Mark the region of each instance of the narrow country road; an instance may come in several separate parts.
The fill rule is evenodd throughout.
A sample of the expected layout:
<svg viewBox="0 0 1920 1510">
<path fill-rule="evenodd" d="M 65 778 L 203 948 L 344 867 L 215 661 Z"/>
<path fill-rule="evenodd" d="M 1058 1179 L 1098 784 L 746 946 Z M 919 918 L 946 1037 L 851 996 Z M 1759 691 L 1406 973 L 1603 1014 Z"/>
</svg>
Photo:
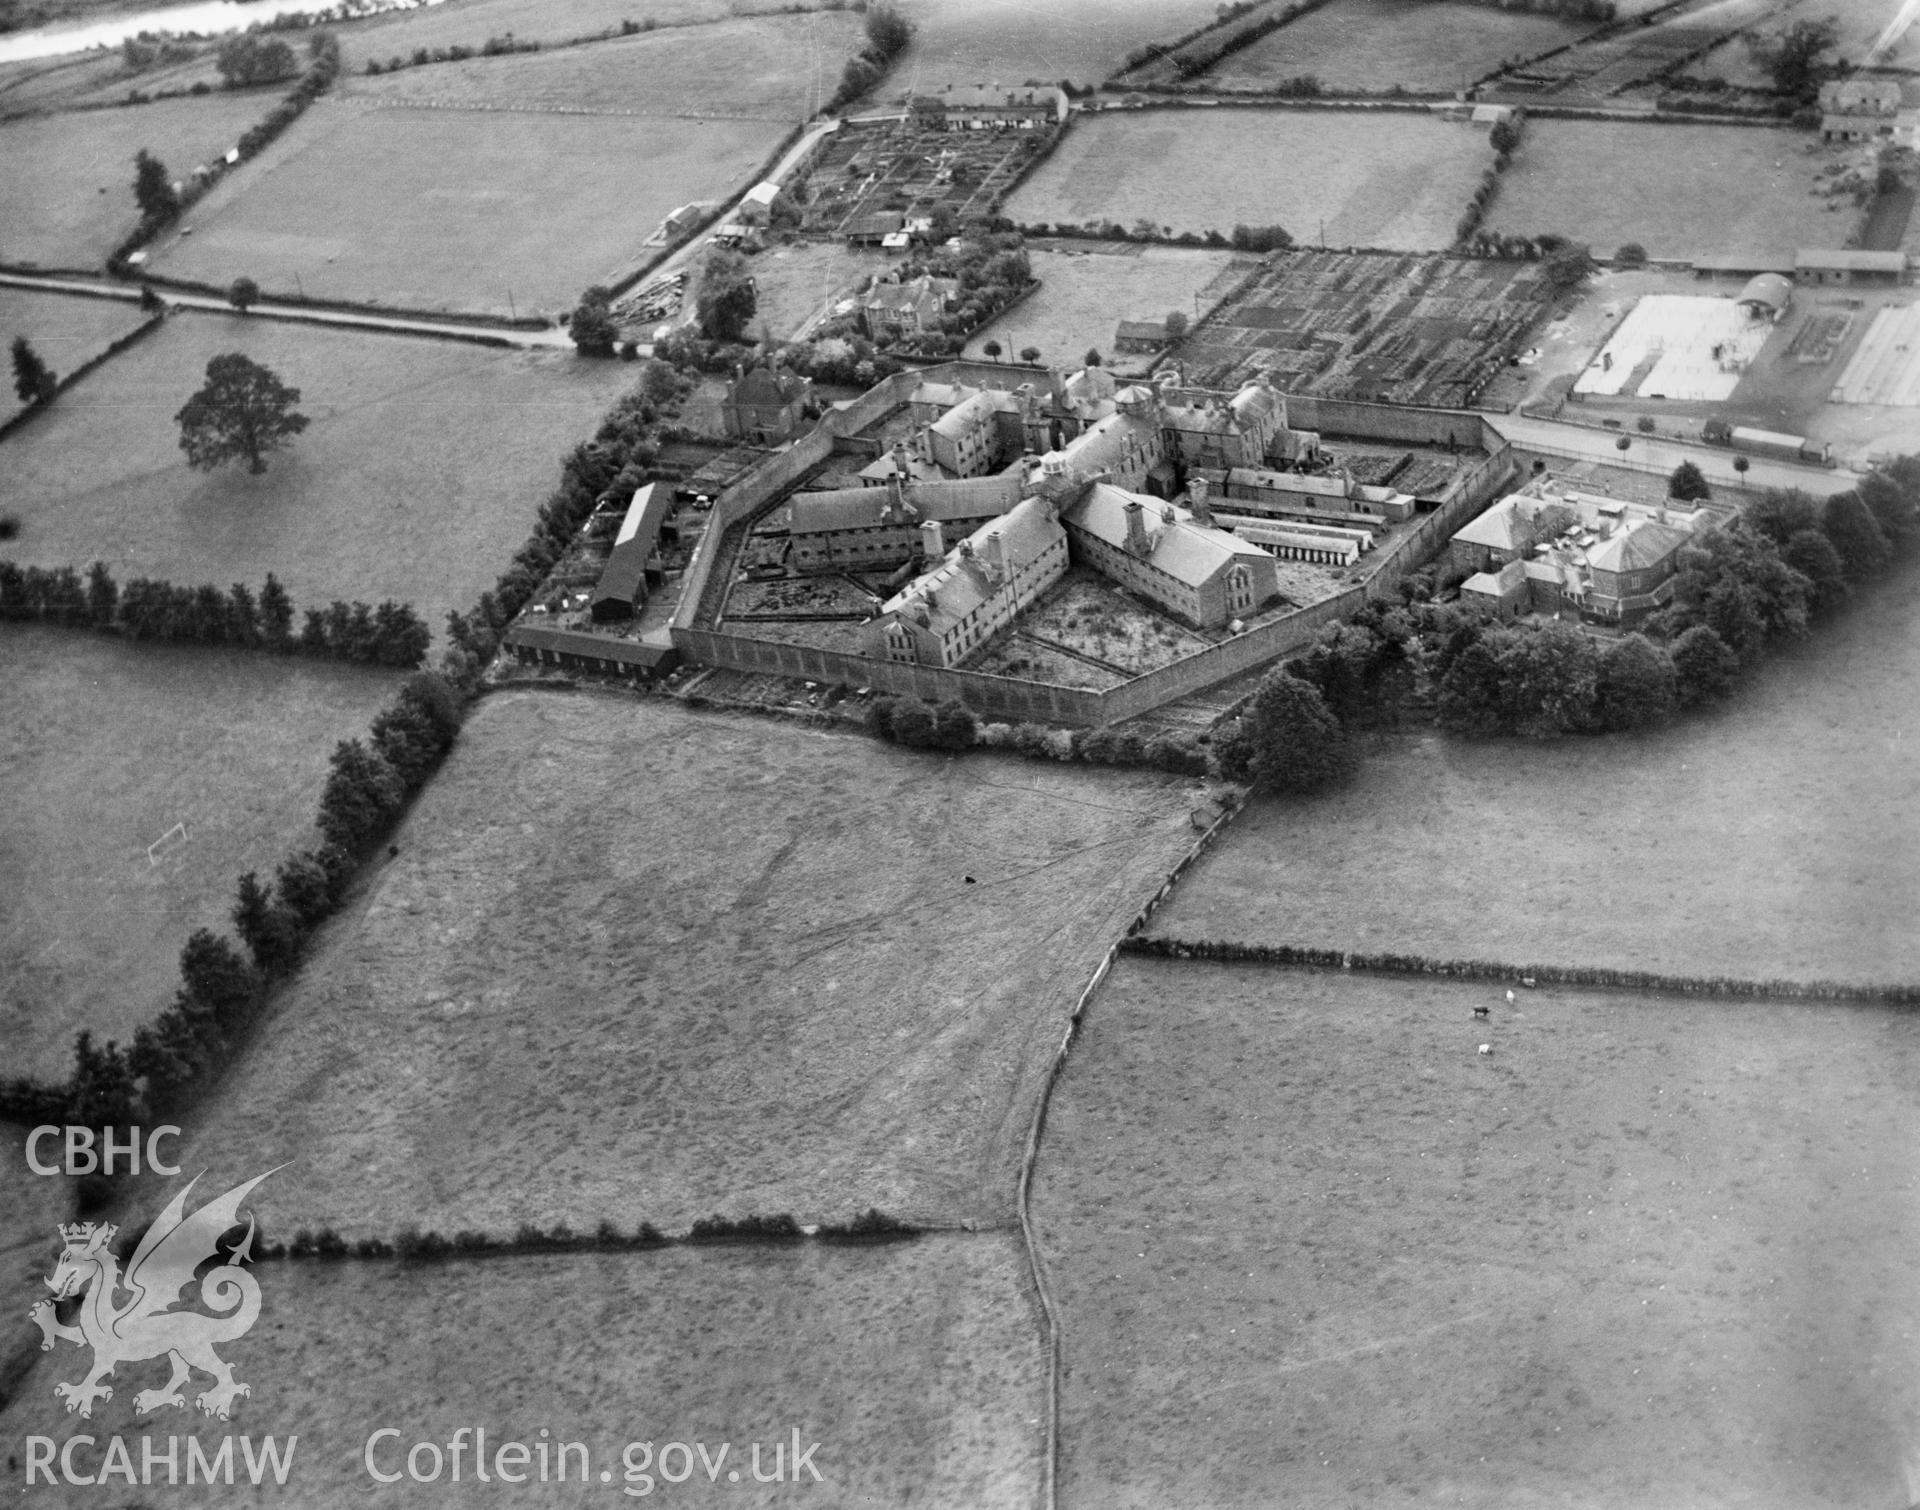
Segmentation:
<svg viewBox="0 0 1920 1510">
<path fill-rule="evenodd" d="M 436 321 L 427 318 L 291 305 L 264 300 L 251 305 L 244 319 L 272 319 L 322 325 L 376 330 L 434 338 L 486 339 L 529 349 L 573 349 L 571 340 L 563 329 L 527 329 L 504 325 Z M 107 278 L 93 279 L 0 272 L 0 286 L 73 294 L 138 303 L 140 289 Z M 239 316 L 225 299 L 214 295 L 155 289 L 171 307 Z"/>
</svg>

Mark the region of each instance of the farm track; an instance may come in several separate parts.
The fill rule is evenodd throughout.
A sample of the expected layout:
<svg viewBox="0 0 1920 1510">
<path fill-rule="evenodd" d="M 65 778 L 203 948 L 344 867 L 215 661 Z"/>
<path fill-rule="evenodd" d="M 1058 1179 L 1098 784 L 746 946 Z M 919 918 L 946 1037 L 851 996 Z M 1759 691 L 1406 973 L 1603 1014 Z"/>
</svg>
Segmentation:
<svg viewBox="0 0 1920 1510">
<path fill-rule="evenodd" d="M 719 120 L 751 121 L 785 125 L 793 124 L 791 114 L 768 114 L 744 111 L 681 112 L 513 103 L 497 103 L 426 96 L 403 96 L 393 95 L 370 100 L 359 97 L 358 101 L 376 109 L 418 109 L 496 113 L 698 121 Z"/>
</svg>

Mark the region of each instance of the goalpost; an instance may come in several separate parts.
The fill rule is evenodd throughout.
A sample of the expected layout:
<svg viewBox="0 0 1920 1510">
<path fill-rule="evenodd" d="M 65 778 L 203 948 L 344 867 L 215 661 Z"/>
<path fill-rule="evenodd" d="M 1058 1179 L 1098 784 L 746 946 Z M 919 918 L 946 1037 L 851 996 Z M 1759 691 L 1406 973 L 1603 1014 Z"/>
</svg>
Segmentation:
<svg viewBox="0 0 1920 1510">
<path fill-rule="evenodd" d="M 150 867 L 157 866 L 167 852 L 187 839 L 187 830 L 184 822 L 177 822 L 158 839 L 147 847 L 147 855 Z"/>
</svg>

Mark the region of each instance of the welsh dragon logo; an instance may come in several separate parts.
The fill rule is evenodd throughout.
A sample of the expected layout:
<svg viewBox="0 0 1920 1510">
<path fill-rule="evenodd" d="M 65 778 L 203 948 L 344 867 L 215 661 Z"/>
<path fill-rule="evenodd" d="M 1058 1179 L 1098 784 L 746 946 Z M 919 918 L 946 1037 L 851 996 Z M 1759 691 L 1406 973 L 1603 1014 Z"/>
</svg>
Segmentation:
<svg viewBox="0 0 1920 1510">
<path fill-rule="evenodd" d="M 181 1390 L 195 1369 L 212 1376 L 216 1383 L 195 1398 L 206 1414 L 227 1419 L 234 1398 L 252 1393 L 213 1348 L 247 1334 L 260 1313 L 259 1283 L 242 1265 L 250 1255 L 255 1227 L 249 1212 L 245 1237 L 226 1260 L 197 1279 L 199 1302 L 216 1314 L 172 1309 L 203 1264 L 219 1256 L 218 1238 L 239 1223 L 239 1206 L 271 1170 L 185 1214 L 185 1202 L 199 1176 L 176 1194 L 139 1242 L 123 1276 L 110 1245 L 118 1228 L 87 1222 L 59 1228 L 64 1247 L 52 1276 L 45 1281 L 54 1298 L 37 1302 L 27 1314 L 42 1330 L 44 1352 L 61 1339 L 93 1348 L 93 1367 L 84 1382 L 55 1384 L 54 1393 L 67 1400 L 67 1410 L 90 1418 L 95 1400 L 110 1400 L 113 1388 L 101 1382 L 120 1364 L 168 1356 L 173 1374 L 163 1388 L 142 1390 L 134 1396 L 135 1413 L 143 1415 L 165 1406 L 186 1407 Z M 75 1327 L 57 1321 L 54 1304 L 85 1292 Z M 115 1299 L 120 1291 L 131 1296 L 123 1305 Z"/>
</svg>

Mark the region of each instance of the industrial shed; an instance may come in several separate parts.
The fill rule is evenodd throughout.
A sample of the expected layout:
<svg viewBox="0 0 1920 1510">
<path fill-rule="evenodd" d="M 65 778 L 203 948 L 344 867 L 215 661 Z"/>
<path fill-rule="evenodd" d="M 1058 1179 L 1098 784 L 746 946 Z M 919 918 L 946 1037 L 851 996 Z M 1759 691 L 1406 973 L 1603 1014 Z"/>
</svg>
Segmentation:
<svg viewBox="0 0 1920 1510">
<path fill-rule="evenodd" d="M 1777 321 L 1785 314 L 1790 305 L 1793 285 L 1790 279 L 1780 274 L 1768 272 L 1759 274 L 1748 281 L 1737 298 L 1738 304 L 1752 317 Z"/>
<path fill-rule="evenodd" d="M 647 566 L 655 551 L 661 528 L 673 503 L 671 491 L 651 482 L 636 492 L 617 534 L 614 545 L 591 598 L 590 613 L 596 621 L 630 618 L 646 599 Z"/>
</svg>

